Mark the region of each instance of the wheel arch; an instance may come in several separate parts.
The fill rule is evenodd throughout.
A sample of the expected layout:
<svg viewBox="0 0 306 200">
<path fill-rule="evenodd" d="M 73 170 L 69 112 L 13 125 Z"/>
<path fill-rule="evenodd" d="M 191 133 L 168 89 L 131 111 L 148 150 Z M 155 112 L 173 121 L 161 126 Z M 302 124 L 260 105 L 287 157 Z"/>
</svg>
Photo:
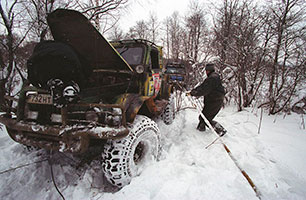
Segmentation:
<svg viewBox="0 0 306 200">
<path fill-rule="evenodd" d="M 123 105 L 126 117 L 126 121 L 130 123 L 134 122 L 135 119 L 137 114 L 139 114 L 140 110 L 141 110 L 146 106 L 145 102 L 148 98 L 149 97 L 138 95 L 140 94 L 129 93 L 120 96 L 117 101 L 117 103 L 119 103 Z M 148 116 L 145 114 L 144 114 L 144 115 Z"/>
<path fill-rule="evenodd" d="M 120 96 L 120 98 L 118 98 L 117 103 L 119 103 L 123 105 L 126 117 L 126 122 L 131 123 L 133 123 L 135 119 L 138 114 L 146 116 L 150 118 L 151 118 L 160 114 L 161 110 L 160 105 L 155 104 L 155 98 L 157 97 L 151 96 L 153 97 L 146 96 L 142 96 L 138 94 L 134 94 L 131 93 Z"/>
</svg>

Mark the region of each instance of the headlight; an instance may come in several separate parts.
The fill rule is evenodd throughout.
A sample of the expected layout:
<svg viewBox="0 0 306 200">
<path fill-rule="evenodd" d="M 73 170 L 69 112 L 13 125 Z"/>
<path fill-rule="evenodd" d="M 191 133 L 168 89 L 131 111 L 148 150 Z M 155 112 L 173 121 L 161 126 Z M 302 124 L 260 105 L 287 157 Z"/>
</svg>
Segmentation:
<svg viewBox="0 0 306 200">
<path fill-rule="evenodd" d="M 71 84 L 71 85 L 65 87 L 63 91 L 63 96 L 67 102 L 72 102 L 77 99 L 78 93 L 80 92 L 80 88 L 79 88 L 78 84 L 77 84 L 72 81 Z"/>
<path fill-rule="evenodd" d="M 94 108 L 91 110 L 89 110 L 85 113 L 86 121 L 91 122 L 96 122 L 104 124 L 110 126 L 117 126 L 121 124 L 122 116 L 122 112 L 120 108 L 116 108 L 110 109 L 111 108 L 104 109 Z"/>
<path fill-rule="evenodd" d="M 121 124 L 121 122 L 122 118 L 119 116 L 108 115 L 105 120 L 106 120 L 106 123 L 111 126 L 117 126 Z"/>
<path fill-rule="evenodd" d="M 138 67 L 137 65 L 135 69 L 136 71 L 136 72 L 140 74 L 144 72 L 144 66 L 142 65 L 138 65 Z"/>
<path fill-rule="evenodd" d="M 58 123 L 62 123 L 62 118 L 61 114 L 52 114 L 51 117 L 51 121 L 54 122 Z"/>
<path fill-rule="evenodd" d="M 122 110 L 119 108 L 113 108 L 113 114 L 116 115 L 122 115 Z"/>
<path fill-rule="evenodd" d="M 28 111 L 26 114 L 26 118 L 34 120 L 36 120 L 38 116 L 38 112 L 36 111 Z"/>
</svg>

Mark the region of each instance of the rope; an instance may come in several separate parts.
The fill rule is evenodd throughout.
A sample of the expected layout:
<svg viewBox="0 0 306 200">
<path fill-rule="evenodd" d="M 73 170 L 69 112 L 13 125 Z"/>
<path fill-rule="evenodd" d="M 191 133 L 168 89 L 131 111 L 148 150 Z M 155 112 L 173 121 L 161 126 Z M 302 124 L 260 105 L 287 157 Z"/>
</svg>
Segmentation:
<svg viewBox="0 0 306 200">
<path fill-rule="evenodd" d="M 221 137 L 215 130 L 207 119 L 202 112 L 203 111 L 199 108 L 202 107 L 203 107 L 198 100 L 192 99 L 191 96 L 188 96 L 190 102 L 191 101 L 193 103 L 198 112 L 204 120 L 205 122 L 213 133 L 217 136 L 212 142 L 205 147 L 205 149 L 207 149 L 217 141 L 221 139 Z"/>
<path fill-rule="evenodd" d="M 55 180 L 53 171 L 52 160 L 52 153 L 53 155 L 52 149 L 49 156 L 49 158 L 33 162 L 34 163 L 29 163 L 21 165 L 17 167 L 11 168 L 0 172 L 0 175 L 7 173 L 11 171 L 12 171 L 25 167 L 35 164 L 37 164 L 43 162 L 48 161 L 49 165 L 50 165 L 51 177 L 54 185 L 58 193 L 59 193 L 63 200 L 65 200 L 65 199 L 63 195 L 58 188 L 56 183 Z"/>
<path fill-rule="evenodd" d="M 223 143 L 223 146 L 230 157 L 236 166 L 240 171 L 246 179 L 254 191 L 257 197 L 261 200 L 261 195 L 259 191 L 254 183 L 250 177 L 239 165 L 237 161 L 232 154 L 228 147 Z"/>
<path fill-rule="evenodd" d="M 53 151 L 51 149 L 50 155 L 48 159 L 48 162 L 50 166 L 51 175 L 52 181 L 58 193 L 59 193 L 63 200 L 65 200 L 64 196 L 63 195 L 58 188 L 56 183 L 55 180 L 53 171 L 52 160 Z"/>
<path fill-rule="evenodd" d="M 0 175 L 5 173 L 9 173 L 8 172 L 16 170 L 27 166 L 39 163 L 46 161 L 48 161 L 48 159 L 43 159 L 45 160 L 36 161 L 32 163 L 30 163 L 24 164 L 14 168 L 9 168 L 11 169 L 5 170 L 0 172 Z"/>
<path fill-rule="evenodd" d="M 252 188 L 256 195 L 259 200 L 261 200 L 261 194 L 254 183 L 250 177 L 240 166 L 228 147 L 225 144 L 220 136 L 219 136 L 210 123 L 204 115 L 199 107 L 199 103 L 194 101 L 191 96 L 187 95 L 188 98 L 191 103 L 195 105 L 199 113 L 209 127 L 212 131 L 217 137 L 212 143 L 205 147 L 205 149 L 206 149 L 218 140 L 220 140 L 225 150 L 231 159 L 242 174 L 245 178 L 249 184 Z M 184 91 L 185 92 L 187 92 L 185 88 L 178 84 Z"/>
<path fill-rule="evenodd" d="M 263 108 L 261 108 L 261 113 L 259 125 L 258 132 L 258 134 L 260 134 L 261 124 L 262 124 L 263 112 Z"/>
</svg>

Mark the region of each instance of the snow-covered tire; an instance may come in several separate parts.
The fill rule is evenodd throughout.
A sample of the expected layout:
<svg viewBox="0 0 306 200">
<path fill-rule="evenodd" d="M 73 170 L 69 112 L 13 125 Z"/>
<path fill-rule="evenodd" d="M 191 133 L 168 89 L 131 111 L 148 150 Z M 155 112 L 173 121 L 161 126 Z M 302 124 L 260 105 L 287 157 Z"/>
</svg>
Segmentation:
<svg viewBox="0 0 306 200">
<path fill-rule="evenodd" d="M 172 94 L 169 99 L 169 101 L 163 112 L 162 117 L 163 122 L 168 125 L 173 123 L 175 116 L 175 99 L 173 94 Z"/>
<path fill-rule="evenodd" d="M 134 123 L 129 126 L 129 135 L 124 138 L 116 140 L 108 140 L 104 147 L 104 151 L 102 155 L 103 161 L 103 169 L 106 179 L 113 185 L 118 187 L 122 187 L 130 183 L 131 179 L 136 176 L 140 174 L 145 166 L 151 161 L 157 160 L 159 155 L 160 147 L 160 132 L 155 122 L 149 118 L 145 116 L 138 115 L 135 119 Z"/>
</svg>

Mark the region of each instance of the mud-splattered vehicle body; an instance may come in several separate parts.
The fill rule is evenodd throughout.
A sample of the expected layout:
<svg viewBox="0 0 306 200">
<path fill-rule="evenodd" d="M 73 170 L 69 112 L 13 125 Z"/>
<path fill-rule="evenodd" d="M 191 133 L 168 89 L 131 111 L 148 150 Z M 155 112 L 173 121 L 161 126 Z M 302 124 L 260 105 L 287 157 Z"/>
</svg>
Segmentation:
<svg viewBox="0 0 306 200">
<path fill-rule="evenodd" d="M 158 156 L 160 135 L 157 125 L 152 119 L 168 111 L 171 85 L 166 82 L 162 73 L 162 48 L 148 41 L 144 40 L 129 40 L 109 42 L 97 31 L 83 15 L 76 11 L 60 9 L 48 15 L 48 24 L 51 30 L 54 40 L 41 42 L 35 48 L 32 56 L 28 61 L 28 83 L 24 85 L 18 100 L 18 111 L 14 114 L 8 113 L 0 116 L 0 122 L 5 125 L 11 138 L 20 144 L 65 152 L 81 153 L 86 151 L 93 140 L 104 146 L 103 159 L 103 169 L 107 178 L 112 184 L 121 187 L 129 183 L 132 177 L 139 173 L 137 166 L 149 158 Z"/>
</svg>

